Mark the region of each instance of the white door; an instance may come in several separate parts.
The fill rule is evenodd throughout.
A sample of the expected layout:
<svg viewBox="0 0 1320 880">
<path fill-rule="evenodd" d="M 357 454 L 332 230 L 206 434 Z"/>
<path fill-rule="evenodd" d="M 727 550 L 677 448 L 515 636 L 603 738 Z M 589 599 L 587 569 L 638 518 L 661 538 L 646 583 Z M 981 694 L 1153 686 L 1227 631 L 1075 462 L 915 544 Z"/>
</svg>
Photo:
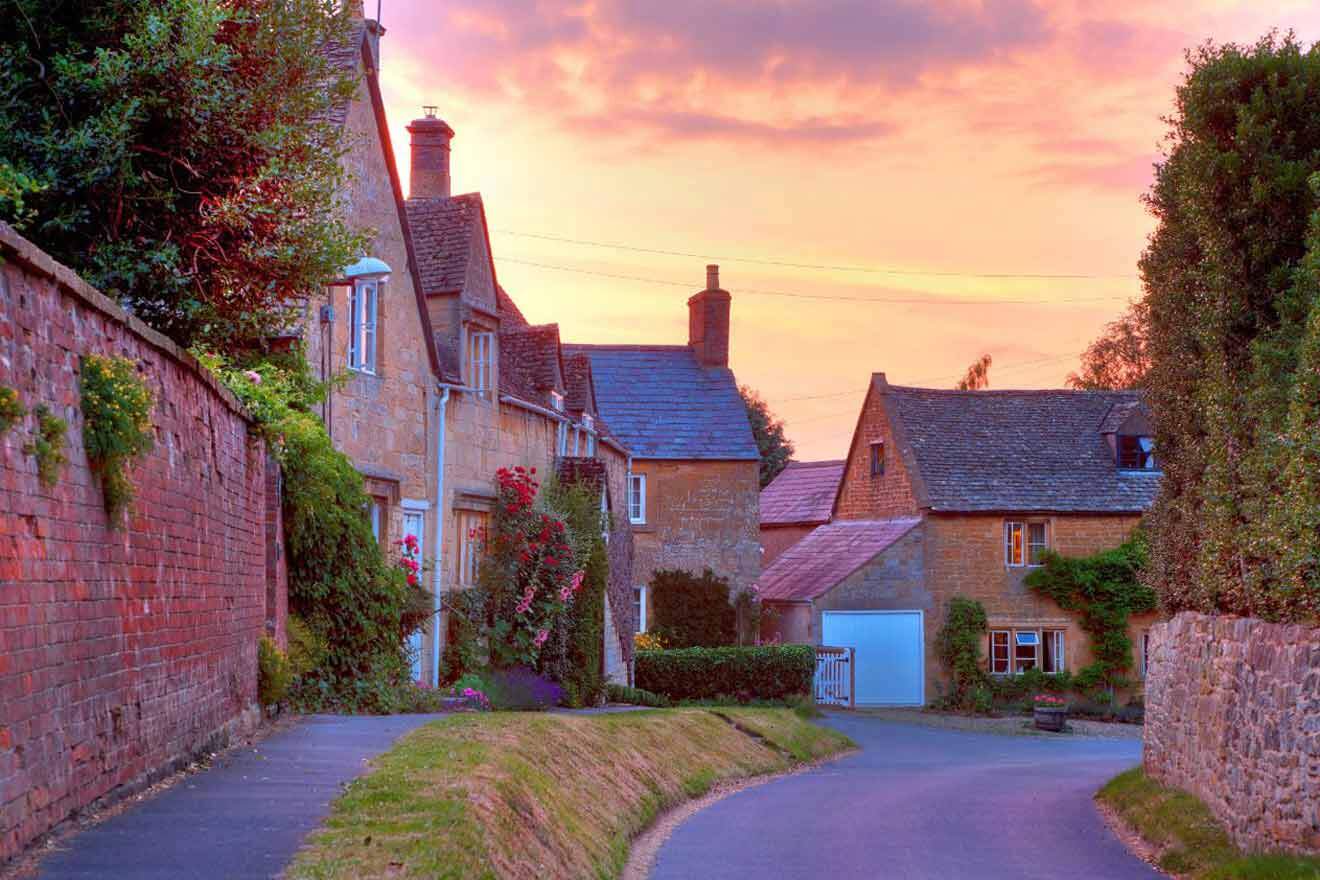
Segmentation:
<svg viewBox="0 0 1320 880">
<path fill-rule="evenodd" d="M 822 645 L 855 648 L 854 694 L 856 706 L 924 706 L 924 622 L 922 610 L 906 611 L 827 611 L 822 613 Z"/>
<path fill-rule="evenodd" d="M 424 516 L 422 511 L 405 510 L 403 518 L 403 533 L 405 537 L 410 534 L 416 537 L 418 544 L 418 561 L 425 559 L 424 546 Z M 422 658 L 424 630 L 420 630 L 409 637 L 409 652 L 413 682 L 422 680 Z"/>
</svg>

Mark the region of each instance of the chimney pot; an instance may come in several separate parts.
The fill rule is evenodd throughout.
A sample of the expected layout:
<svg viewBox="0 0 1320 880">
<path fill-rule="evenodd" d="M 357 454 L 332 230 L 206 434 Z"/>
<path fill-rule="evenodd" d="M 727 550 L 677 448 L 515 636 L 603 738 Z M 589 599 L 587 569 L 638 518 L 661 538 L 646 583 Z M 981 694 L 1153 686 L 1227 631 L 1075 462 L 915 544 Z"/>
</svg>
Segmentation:
<svg viewBox="0 0 1320 880">
<path fill-rule="evenodd" d="M 706 290 L 719 290 L 719 266 L 716 264 L 708 264 L 706 267 Z"/>
<path fill-rule="evenodd" d="M 451 146 L 454 130 L 436 115 L 437 108 L 431 104 L 423 108 L 425 116 L 415 120 L 406 128 L 410 134 L 411 159 L 410 164 L 410 198 L 448 198 L 451 194 L 450 160 Z"/>
</svg>

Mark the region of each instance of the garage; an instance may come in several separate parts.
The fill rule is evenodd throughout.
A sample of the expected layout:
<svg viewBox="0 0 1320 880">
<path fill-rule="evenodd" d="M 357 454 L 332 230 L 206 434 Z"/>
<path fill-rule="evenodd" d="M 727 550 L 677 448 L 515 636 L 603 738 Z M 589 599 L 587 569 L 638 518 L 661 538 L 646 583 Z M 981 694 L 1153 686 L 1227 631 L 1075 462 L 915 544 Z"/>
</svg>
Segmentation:
<svg viewBox="0 0 1320 880">
<path fill-rule="evenodd" d="M 924 704 L 924 618 L 921 610 L 861 610 L 857 611 L 823 611 L 821 618 L 821 645 L 855 648 L 855 703 L 860 706 L 918 706 Z"/>
</svg>

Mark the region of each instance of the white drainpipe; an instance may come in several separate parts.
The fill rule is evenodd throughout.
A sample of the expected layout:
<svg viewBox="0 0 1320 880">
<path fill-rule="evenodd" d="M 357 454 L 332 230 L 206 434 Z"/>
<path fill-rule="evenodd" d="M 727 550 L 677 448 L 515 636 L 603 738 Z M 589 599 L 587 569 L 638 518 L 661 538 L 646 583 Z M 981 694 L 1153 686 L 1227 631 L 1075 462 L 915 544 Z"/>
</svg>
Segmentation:
<svg viewBox="0 0 1320 880">
<path fill-rule="evenodd" d="M 445 529 L 443 525 L 444 505 L 444 474 L 446 417 L 450 388 L 442 385 L 437 402 L 438 415 L 437 424 L 437 455 L 436 506 L 434 548 L 433 592 L 432 687 L 439 687 L 439 668 L 441 656 L 441 642 L 443 637 L 442 602 L 443 541 Z"/>
</svg>

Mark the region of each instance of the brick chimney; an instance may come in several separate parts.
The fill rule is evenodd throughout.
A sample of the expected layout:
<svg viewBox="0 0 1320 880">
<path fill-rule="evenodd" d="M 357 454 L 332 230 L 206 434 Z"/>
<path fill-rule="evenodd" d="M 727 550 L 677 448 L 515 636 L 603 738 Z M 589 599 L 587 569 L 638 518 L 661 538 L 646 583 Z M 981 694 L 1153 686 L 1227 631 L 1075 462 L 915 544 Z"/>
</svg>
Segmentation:
<svg viewBox="0 0 1320 880">
<path fill-rule="evenodd" d="M 706 289 L 688 299 L 689 315 L 689 343 L 702 367 L 728 367 L 731 295 L 719 287 L 719 266 L 707 265 L 707 276 Z"/>
<path fill-rule="evenodd" d="M 450 143 L 455 131 L 446 123 L 435 116 L 436 107 L 428 106 L 424 108 L 425 116 L 414 120 L 407 128 L 411 137 L 410 198 L 448 198 L 451 194 L 450 161 Z"/>
</svg>

